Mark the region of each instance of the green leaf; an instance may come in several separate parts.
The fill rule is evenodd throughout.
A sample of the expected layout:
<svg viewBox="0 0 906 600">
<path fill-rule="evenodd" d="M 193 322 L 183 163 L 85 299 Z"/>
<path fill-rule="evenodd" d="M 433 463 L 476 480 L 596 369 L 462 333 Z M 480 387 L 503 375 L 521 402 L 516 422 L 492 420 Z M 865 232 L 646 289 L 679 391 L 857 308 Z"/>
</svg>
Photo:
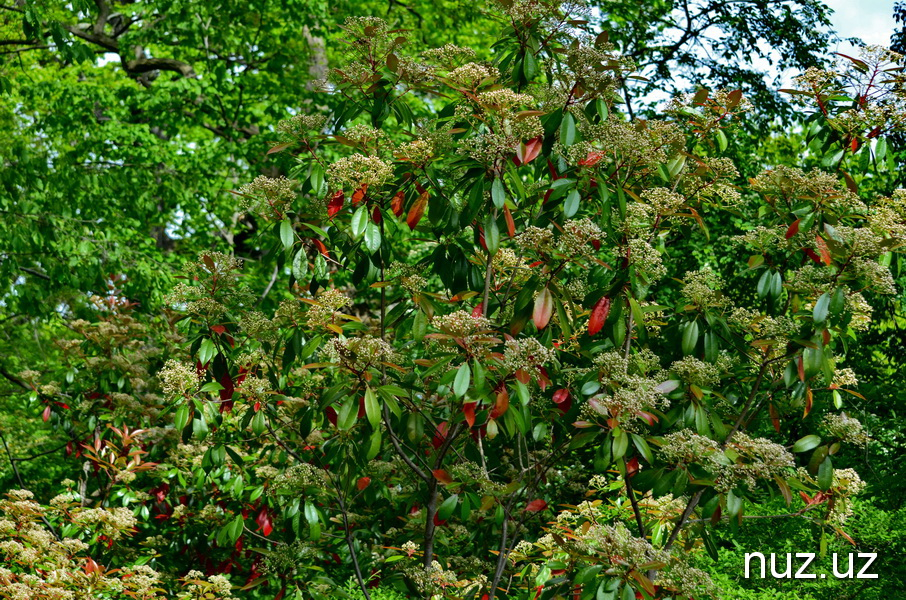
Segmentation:
<svg viewBox="0 0 906 600">
<path fill-rule="evenodd" d="M 823 323 L 827 318 L 831 299 L 831 295 L 827 292 L 824 292 L 818 299 L 815 304 L 813 311 L 813 318 L 815 323 Z"/>
<path fill-rule="evenodd" d="M 568 111 L 564 111 L 560 127 L 560 141 L 563 146 L 566 147 L 573 145 L 576 141 L 577 133 L 575 120 L 572 114 Z"/>
<path fill-rule="evenodd" d="M 726 151 L 728 144 L 728 140 L 723 130 L 717 129 L 715 133 L 715 136 L 720 152 Z"/>
<path fill-rule="evenodd" d="M 326 260 L 324 256 L 319 252 L 315 255 L 314 266 L 314 278 L 320 281 L 324 281 L 327 279 L 328 269 Z"/>
<path fill-rule="evenodd" d="M 794 443 L 792 450 L 796 453 L 809 451 L 821 444 L 821 437 L 811 434 L 803 437 Z"/>
<path fill-rule="evenodd" d="M 742 509 L 743 503 L 743 499 L 735 494 L 731 489 L 727 494 L 726 499 L 727 515 L 732 518 L 738 516 Z"/>
<path fill-rule="evenodd" d="M 364 204 L 359 207 L 353 215 L 351 221 L 351 229 L 353 238 L 359 238 L 365 231 L 369 220 L 369 216 L 366 209 Z"/>
<path fill-rule="evenodd" d="M 766 297 L 769 293 L 772 281 L 772 273 L 766 269 L 762 274 L 757 283 L 756 290 L 759 297 L 762 298 Z"/>
<path fill-rule="evenodd" d="M 504 185 L 502 179 L 498 177 L 493 180 L 491 188 L 491 195 L 493 204 L 496 208 L 501 209 L 504 207 L 506 197 Z"/>
<path fill-rule="evenodd" d="M 337 428 L 341 431 L 346 431 L 352 428 L 356 421 L 358 412 L 358 403 L 355 397 L 349 396 L 342 405 L 337 415 Z"/>
<path fill-rule="evenodd" d="M 265 416 L 263 410 L 258 410 L 254 415 L 251 422 L 251 426 L 253 431 L 255 435 L 262 435 L 266 429 Z"/>
<path fill-rule="evenodd" d="M 686 326 L 683 332 L 681 344 L 681 349 L 684 355 L 691 355 L 695 350 L 698 340 L 699 330 L 697 321 L 691 321 Z"/>
<path fill-rule="evenodd" d="M 413 323 L 412 331 L 413 339 L 417 341 L 423 340 L 426 334 L 427 328 L 427 316 L 422 310 L 416 310 Z"/>
<path fill-rule="evenodd" d="M 612 454 L 614 461 L 624 456 L 628 447 L 629 439 L 628 434 L 619 429 L 614 429 L 613 434 Z"/>
<path fill-rule="evenodd" d="M 484 224 L 484 235 L 485 241 L 489 254 L 492 256 L 496 255 L 499 248 L 500 240 L 500 234 L 496 219 L 494 219 L 492 215 L 488 215 Z"/>
<path fill-rule="evenodd" d="M 181 431 L 185 428 L 188 423 L 190 416 L 190 406 L 183 404 L 177 410 L 174 416 L 174 426 L 177 431 Z"/>
<path fill-rule="evenodd" d="M 444 500 L 444 502 L 438 507 L 437 514 L 438 519 L 446 521 L 450 518 L 458 503 L 458 494 L 453 494 Z"/>
<path fill-rule="evenodd" d="M 834 471 L 830 455 L 829 455 L 820 463 L 818 470 L 817 480 L 819 488 L 823 491 L 829 490 L 833 482 L 833 475 Z"/>
<path fill-rule="evenodd" d="M 375 392 L 368 386 L 365 393 L 365 408 L 367 419 L 373 428 L 377 428 L 380 422 L 381 417 L 380 414 L 380 408 Z"/>
<path fill-rule="evenodd" d="M 573 189 L 569 193 L 566 198 L 563 205 L 564 216 L 567 218 L 571 218 L 578 212 L 581 196 L 578 190 Z"/>
<path fill-rule="evenodd" d="M 471 371 L 468 363 L 463 363 L 459 368 L 455 377 L 453 386 L 454 392 L 457 397 L 461 397 L 465 395 L 468 390 L 471 376 Z"/>
<path fill-rule="evenodd" d="M 201 387 L 199 391 L 203 393 L 217 392 L 225 388 L 219 383 L 215 381 L 212 381 L 205 384 Z"/>
<path fill-rule="evenodd" d="M 296 253 L 292 263 L 292 273 L 297 282 L 304 283 L 308 272 L 308 259 L 304 247 Z"/>
<path fill-rule="evenodd" d="M 366 247 L 371 254 L 375 253 L 380 249 L 381 243 L 381 234 L 379 226 L 369 220 L 366 224 L 365 231 L 364 242 Z"/>
<path fill-rule="evenodd" d="M 202 366 L 206 365 L 218 354 L 214 343 L 209 337 L 202 342 L 198 354 L 199 361 Z"/>
<path fill-rule="evenodd" d="M 280 225 L 280 238 L 285 249 L 288 249 L 292 247 L 294 242 L 294 235 L 292 225 L 288 219 L 284 219 Z"/>
</svg>

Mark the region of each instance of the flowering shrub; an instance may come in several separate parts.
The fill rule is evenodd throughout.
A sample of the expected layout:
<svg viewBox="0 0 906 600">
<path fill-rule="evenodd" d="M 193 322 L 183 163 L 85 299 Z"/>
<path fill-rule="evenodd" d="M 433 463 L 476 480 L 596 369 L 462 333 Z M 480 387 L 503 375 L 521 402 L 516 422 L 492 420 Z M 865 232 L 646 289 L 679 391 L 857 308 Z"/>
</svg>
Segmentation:
<svg viewBox="0 0 906 600">
<path fill-rule="evenodd" d="M 235 594 L 218 574 L 242 570 L 247 592 L 327 599 L 352 576 L 366 599 L 373 584 L 431 598 L 703 598 L 717 593 L 707 574 L 688 565 L 689 552 L 715 552 L 712 529 L 776 493 L 815 520 L 818 537 L 843 536 L 849 501 L 863 486 L 855 471 L 832 464 L 841 443 L 867 444 L 866 431 L 843 410 L 857 378 L 845 367 L 846 345 L 870 320 L 872 295 L 894 292 L 889 256 L 906 242 L 906 193 L 860 194 L 856 174 L 839 170 L 857 152 L 882 159 L 881 135 L 899 124 L 890 107 L 900 88 L 860 96 L 855 116 L 831 112 L 840 99 L 831 74 L 805 74 L 800 95 L 817 101 L 816 129 L 835 172 L 774 167 L 746 183 L 726 156 L 735 124 L 751 106 L 738 91 L 701 91 L 671 103 L 658 119 L 630 119 L 620 112 L 621 92 L 633 66 L 600 35 L 590 34 L 578 3 L 505 0 L 496 13 L 503 30 L 491 63 L 479 61 L 471 49 L 452 46 L 410 52 L 406 35 L 373 17 L 347 20 L 348 58 L 322 85 L 339 103 L 329 116 L 298 115 L 280 124 L 274 152 L 291 152 L 297 165 L 291 178 L 259 177 L 237 191 L 240 206 L 259 225 L 261 256 L 275 265 L 273 280 L 256 290 L 239 257 L 212 251 L 203 253 L 168 299 L 178 316 L 158 327 L 183 348 L 157 354 L 160 390 L 145 389 L 151 346 L 141 346 L 141 369 L 117 393 L 148 400 L 130 415 L 154 420 L 153 465 L 143 462 L 143 443 L 122 426 L 85 451 L 105 501 L 118 491 L 123 504 L 167 531 L 140 538 L 155 558 L 188 552 L 205 567 L 184 577 L 190 598 Z M 797 438 L 798 424 L 820 415 L 824 434 Z M 109 358 L 124 352 L 114 346 L 95 351 Z"/>
</svg>

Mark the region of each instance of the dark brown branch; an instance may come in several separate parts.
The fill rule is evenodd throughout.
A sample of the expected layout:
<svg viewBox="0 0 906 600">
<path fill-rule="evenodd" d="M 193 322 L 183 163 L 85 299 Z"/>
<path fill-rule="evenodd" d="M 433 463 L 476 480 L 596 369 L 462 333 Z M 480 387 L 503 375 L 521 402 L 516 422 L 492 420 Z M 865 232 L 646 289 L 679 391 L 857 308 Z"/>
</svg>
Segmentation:
<svg viewBox="0 0 906 600">
<path fill-rule="evenodd" d="M 184 62 L 175 59 L 165 58 L 144 58 L 125 61 L 123 64 L 124 68 L 129 72 L 134 74 L 139 73 L 145 73 L 155 71 L 169 71 L 178 73 L 187 78 L 194 78 L 196 75 L 192 66 Z"/>
</svg>

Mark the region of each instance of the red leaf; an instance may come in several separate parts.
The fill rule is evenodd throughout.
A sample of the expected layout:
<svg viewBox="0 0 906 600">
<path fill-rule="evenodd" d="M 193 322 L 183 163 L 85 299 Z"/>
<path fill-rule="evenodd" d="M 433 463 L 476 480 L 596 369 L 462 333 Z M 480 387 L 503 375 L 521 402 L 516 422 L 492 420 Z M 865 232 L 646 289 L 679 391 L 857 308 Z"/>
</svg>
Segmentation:
<svg viewBox="0 0 906 600">
<path fill-rule="evenodd" d="M 356 486 L 359 491 L 361 491 L 368 487 L 371 481 L 371 477 L 362 477 L 357 480 Z"/>
<path fill-rule="evenodd" d="M 821 258 L 825 265 L 831 265 L 831 258 L 830 253 L 828 247 L 826 243 L 820 235 L 816 235 L 816 243 L 820 252 Z"/>
<path fill-rule="evenodd" d="M 788 228 L 785 235 L 785 239 L 789 239 L 798 233 L 801 219 L 796 219 Z"/>
<path fill-rule="evenodd" d="M 599 162 L 605 157 L 605 153 L 600 151 L 591 151 L 585 159 L 579 161 L 578 164 L 580 166 L 594 166 Z"/>
<path fill-rule="evenodd" d="M 591 312 L 588 325 L 588 333 L 592 336 L 596 335 L 602 328 L 609 315 L 611 304 L 611 299 L 606 296 L 597 301 Z"/>
<path fill-rule="evenodd" d="M 355 191 L 352 197 L 352 203 L 354 206 L 359 204 L 364 199 L 367 192 L 368 186 L 367 184 L 363 184 L 360 188 Z"/>
<path fill-rule="evenodd" d="M 540 330 L 547 326 L 553 313 L 553 298 L 548 287 L 544 287 L 535 300 L 533 315 L 533 321 L 536 327 Z"/>
<path fill-rule="evenodd" d="M 626 462 L 627 477 L 632 477 L 638 473 L 639 469 L 639 462 L 637 457 L 633 457 L 633 458 Z"/>
<path fill-rule="evenodd" d="M 491 410 L 489 415 L 491 419 L 496 419 L 503 415 L 508 410 L 509 404 L 509 395 L 507 390 L 505 387 L 497 392 L 495 405 Z"/>
<path fill-rule="evenodd" d="M 432 473 L 436 479 L 445 485 L 448 485 L 454 481 L 447 471 L 441 469 L 437 469 L 432 471 Z"/>
<path fill-rule="evenodd" d="M 804 382 L 805 380 L 804 364 L 804 360 L 801 354 L 797 359 L 797 366 L 798 376 L 800 381 Z"/>
<path fill-rule="evenodd" d="M 553 396 L 553 400 L 556 405 L 558 410 L 564 414 L 570 410 L 572 403 L 571 395 L 568 389 L 564 388 L 555 392 Z"/>
<path fill-rule="evenodd" d="M 404 192 L 400 189 L 395 195 L 391 201 L 391 209 L 395 216 L 399 217 L 403 214 L 404 210 L 403 204 L 405 196 Z"/>
<path fill-rule="evenodd" d="M 504 205 L 504 214 L 507 226 L 508 236 L 511 237 L 515 237 L 515 225 L 514 220 L 508 206 Z"/>
<path fill-rule="evenodd" d="M 285 142 L 287 143 L 282 143 L 274 145 L 267 151 L 266 155 L 268 155 L 279 152 L 283 150 L 292 146 L 294 142 Z"/>
<path fill-rule="evenodd" d="M 542 392 L 545 391 L 547 386 L 551 384 L 551 382 L 545 367 L 539 365 L 538 370 L 538 383 L 540 388 Z"/>
<path fill-rule="evenodd" d="M 822 260 L 821 259 L 815 252 L 808 248 L 804 248 L 803 250 L 806 254 L 810 258 L 816 263 L 821 264 Z"/>
<path fill-rule="evenodd" d="M 86 562 L 84 566 L 84 570 L 86 574 L 91 574 L 97 572 L 101 570 L 99 566 L 96 561 L 89 557 L 90 558 L 86 558 Z"/>
<path fill-rule="evenodd" d="M 221 402 L 220 411 L 221 413 L 228 412 L 232 409 L 234 403 L 232 399 L 235 389 L 233 381 L 228 371 L 225 371 L 221 377 L 219 383 L 224 388 L 219 391 L 219 395 Z"/>
<path fill-rule="evenodd" d="M 514 374 L 517 380 L 525 385 L 529 385 L 531 381 L 531 375 L 527 371 L 523 369 L 519 369 Z"/>
<path fill-rule="evenodd" d="M 324 243 L 317 239 L 312 239 L 313 244 L 315 245 L 318 250 L 325 258 L 329 258 L 329 252 Z"/>
<path fill-rule="evenodd" d="M 807 387 L 806 392 L 804 413 L 803 418 L 807 417 L 811 411 L 813 407 L 813 394 L 811 388 Z"/>
<path fill-rule="evenodd" d="M 480 302 L 474 309 L 473 307 L 472 316 L 473 318 L 477 318 L 482 316 L 484 306 L 484 302 Z"/>
<path fill-rule="evenodd" d="M 850 145 L 851 150 L 854 154 L 858 149 L 859 145 L 858 139 L 857 138 L 853 138 Z"/>
<path fill-rule="evenodd" d="M 463 404 L 463 414 L 466 421 L 470 428 L 473 427 L 476 419 L 475 410 L 477 402 L 469 402 Z"/>
<path fill-rule="evenodd" d="M 532 161 L 540 154 L 543 143 L 543 137 L 540 136 L 519 144 L 516 149 L 516 161 L 517 166 L 530 163 Z"/>
<path fill-rule="evenodd" d="M 273 530 L 272 521 L 270 516 L 266 508 L 263 508 L 259 513 L 256 518 L 256 522 L 259 526 L 259 531 L 261 531 L 264 536 L 268 536 Z"/>
<path fill-rule="evenodd" d="M 379 206 L 375 205 L 372 212 L 372 219 L 375 224 L 380 224 L 382 221 L 382 217 Z"/>
<path fill-rule="evenodd" d="M 780 434 L 780 421 L 779 414 L 776 408 L 773 404 L 769 404 L 769 413 L 771 418 L 772 424 L 776 432 Z"/>
<path fill-rule="evenodd" d="M 345 197 L 344 192 L 340 190 L 336 192 L 328 203 L 327 209 L 327 213 L 329 218 L 333 218 L 342 208 L 344 203 Z"/>
<path fill-rule="evenodd" d="M 337 411 L 331 406 L 325 407 L 325 415 L 330 423 L 335 427 L 337 423 Z"/>
<path fill-rule="evenodd" d="M 441 422 L 437 427 L 435 434 L 432 439 L 432 446 L 436 449 L 440 448 L 443 444 L 447 435 L 448 429 L 449 427 L 447 422 Z"/>
<path fill-rule="evenodd" d="M 536 513 L 539 512 L 547 507 L 547 503 L 542 499 L 536 499 L 527 503 L 525 511 L 532 513 Z"/>
<path fill-rule="evenodd" d="M 45 408 L 42 414 L 43 421 L 46 422 L 48 421 L 51 414 L 51 406 L 48 404 Z"/>
<path fill-rule="evenodd" d="M 218 334 L 222 334 L 226 332 L 226 327 L 223 325 L 216 325 L 211 327 L 211 330 Z"/>
<path fill-rule="evenodd" d="M 439 527 L 444 525 L 446 522 L 446 520 L 441 520 L 435 512 L 435 514 L 433 520 L 435 526 Z"/>
<path fill-rule="evenodd" d="M 427 204 L 429 194 L 427 190 L 422 192 L 410 209 L 407 218 L 407 223 L 411 230 L 414 230 L 423 216 L 425 208 Z"/>
<path fill-rule="evenodd" d="M 553 395 L 553 401 L 557 404 L 562 404 L 570 399 L 570 393 L 568 389 L 564 388 L 556 391 Z"/>
</svg>

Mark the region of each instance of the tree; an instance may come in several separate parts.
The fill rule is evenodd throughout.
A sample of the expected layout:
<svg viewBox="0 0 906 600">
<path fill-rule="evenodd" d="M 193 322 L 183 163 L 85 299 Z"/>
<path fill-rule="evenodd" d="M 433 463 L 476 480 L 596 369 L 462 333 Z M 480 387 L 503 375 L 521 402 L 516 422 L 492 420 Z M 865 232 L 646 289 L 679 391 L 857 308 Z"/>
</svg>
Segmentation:
<svg viewBox="0 0 906 600">
<path fill-rule="evenodd" d="M 329 79 L 330 109 L 300 113 L 280 123 L 273 151 L 285 153 L 298 178 L 251 176 L 233 200 L 256 223 L 255 267 L 229 253 L 203 248 L 157 314 L 113 290 L 67 327 L 53 359 L 66 370 L 5 374 L 66 438 L 88 468 L 65 485 L 78 509 L 128 508 L 141 525 L 131 545 L 108 546 L 103 532 L 73 530 L 97 564 L 153 568 L 147 575 L 172 594 L 181 577 L 189 594 L 208 591 L 185 564 L 240 577 L 249 596 L 331 597 L 351 578 L 364 598 L 373 582 L 417 595 L 543 597 L 562 595 L 665 598 L 702 597 L 713 589 L 706 575 L 688 564 L 691 553 L 716 554 L 715 526 L 738 523 L 779 494 L 791 508 L 773 516 L 814 518 L 813 540 L 832 545 L 849 536 L 845 522 L 862 480 L 839 460 L 841 444 L 867 442 L 861 424 L 841 410 L 854 379 L 841 362 L 871 316 L 866 297 L 893 291 L 888 257 L 903 244 L 906 201 L 901 191 L 878 197 L 857 171 L 859 143 L 888 134 L 834 118 L 846 103 L 831 73 L 808 72 L 797 89 L 820 106 L 812 144 L 847 174 L 777 167 L 746 183 L 723 153 L 751 105 L 739 90 L 704 90 L 676 101 L 656 119 L 633 119 L 617 110 L 631 66 L 608 41 L 558 3 L 504 3 L 491 15 L 502 28 L 490 63 L 465 46 L 410 50 L 406 36 L 376 17 L 345 20 L 346 54 Z M 7 586 L 36 585 L 27 553 L 31 540 L 6 526 Z M 900 70 L 897 56 L 883 55 L 874 67 Z"/>
</svg>

